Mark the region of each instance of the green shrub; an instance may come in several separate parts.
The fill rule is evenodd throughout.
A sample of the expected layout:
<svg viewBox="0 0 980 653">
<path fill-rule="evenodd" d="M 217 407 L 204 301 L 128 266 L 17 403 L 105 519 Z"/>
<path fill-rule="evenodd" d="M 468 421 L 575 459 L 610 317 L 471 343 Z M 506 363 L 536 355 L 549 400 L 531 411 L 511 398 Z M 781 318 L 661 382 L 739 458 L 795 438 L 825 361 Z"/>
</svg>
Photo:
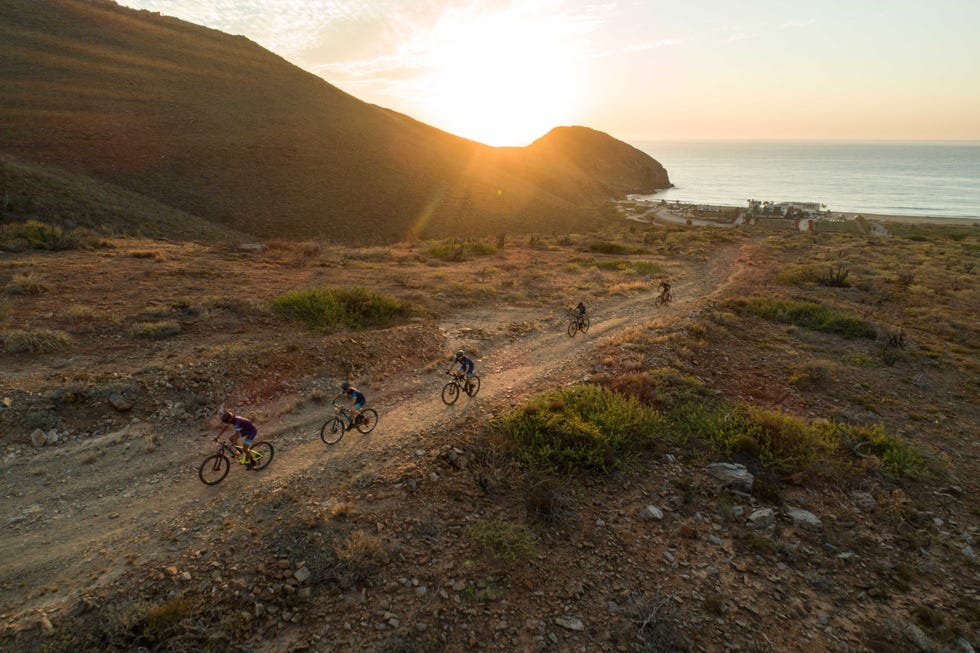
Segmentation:
<svg viewBox="0 0 980 653">
<path fill-rule="evenodd" d="M 608 254 L 643 254 L 648 252 L 644 248 L 625 245 L 625 244 L 608 241 L 593 241 L 586 246 L 587 250 L 595 253 Z"/>
<path fill-rule="evenodd" d="M 357 287 L 348 289 L 318 289 L 288 292 L 273 299 L 273 309 L 286 319 L 303 323 L 312 331 L 325 332 L 337 328 L 350 328 L 355 329 L 388 325 L 418 312 L 418 307 L 408 302 L 386 296 L 364 288 Z"/>
<path fill-rule="evenodd" d="M 43 329 L 12 330 L 0 335 L 4 349 L 9 353 L 29 353 L 38 354 L 51 353 L 65 350 L 69 348 L 73 342 L 72 337 L 63 331 Z"/>
<path fill-rule="evenodd" d="M 662 420 L 656 412 L 643 406 L 637 401 L 596 385 L 580 385 L 551 394 L 541 396 L 502 420 L 500 429 L 516 443 L 516 458 L 529 466 L 546 472 L 567 475 L 580 472 L 607 474 L 620 467 L 626 456 L 636 449 L 662 437 Z"/>
<path fill-rule="evenodd" d="M 851 451 L 850 443 L 867 442 L 864 452 L 873 455 L 881 464 L 881 470 L 890 478 L 918 478 L 926 472 L 926 463 L 921 454 L 911 445 L 900 437 L 888 433 L 881 424 L 869 425 L 837 425 L 838 431 L 837 447 L 841 455 L 849 455 Z"/>
<path fill-rule="evenodd" d="M 754 456 L 766 467 L 783 473 L 803 470 L 837 452 L 833 426 L 824 421 L 810 421 L 778 412 L 747 406 L 727 404 L 712 406 L 701 403 L 688 403 L 670 412 L 670 422 L 688 438 L 706 442 L 718 453 L 728 457 L 736 453 Z"/>
<path fill-rule="evenodd" d="M 735 307 L 745 312 L 774 321 L 796 325 L 818 331 L 832 333 L 849 338 L 859 337 L 873 339 L 877 337 L 877 332 L 872 324 L 860 318 L 841 313 L 816 302 L 795 300 L 782 300 L 766 298 L 753 298 L 735 303 Z"/>
<path fill-rule="evenodd" d="M 488 554 L 498 560 L 512 561 L 526 558 L 532 552 L 534 544 L 534 536 L 526 526 L 495 520 L 478 520 L 466 529 L 465 536 L 477 544 Z"/>
</svg>

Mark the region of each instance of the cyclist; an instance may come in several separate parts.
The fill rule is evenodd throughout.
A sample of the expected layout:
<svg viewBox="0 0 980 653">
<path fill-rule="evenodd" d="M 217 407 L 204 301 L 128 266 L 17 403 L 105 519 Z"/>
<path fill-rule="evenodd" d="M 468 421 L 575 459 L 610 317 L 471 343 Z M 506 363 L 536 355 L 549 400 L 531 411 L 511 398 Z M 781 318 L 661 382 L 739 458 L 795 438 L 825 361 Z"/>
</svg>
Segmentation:
<svg viewBox="0 0 980 653">
<path fill-rule="evenodd" d="M 250 446 L 257 435 L 257 429 L 253 422 L 245 418 L 235 415 L 229 411 L 223 409 L 220 418 L 221 422 L 225 425 L 218 435 L 219 439 L 230 426 L 234 426 L 234 432 L 230 437 L 231 446 L 237 446 L 238 436 L 244 436 L 243 451 L 247 457 L 248 461 L 245 466 L 248 471 L 254 468 L 254 461 L 251 451 Z"/>
<path fill-rule="evenodd" d="M 668 303 L 672 299 L 671 290 L 671 284 L 667 280 L 663 280 L 659 283 L 658 288 L 661 292 L 660 296 L 664 304 Z"/>
<path fill-rule="evenodd" d="M 456 372 L 459 374 L 465 374 L 466 380 L 464 391 L 470 392 L 472 388 L 470 378 L 473 376 L 475 365 L 471 358 L 465 355 L 465 352 L 461 349 L 456 352 L 447 374 L 451 371 L 453 364 L 459 364 L 461 368 Z"/>
<path fill-rule="evenodd" d="M 583 320 L 586 314 L 587 310 L 583 302 L 580 301 L 574 310 L 576 311 L 576 317 L 580 326 L 583 324 Z"/>
<path fill-rule="evenodd" d="M 360 414 L 360 409 L 366 404 L 366 398 L 364 394 L 352 386 L 349 382 L 345 381 L 341 387 L 341 393 L 337 395 L 335 399 L 340 398 L 345 398 L 352 401 L 352 405 L 350 411 L 352 423 L 349 425 L 357 424 L 361 422 L 363 418 Z"/>
</svg>

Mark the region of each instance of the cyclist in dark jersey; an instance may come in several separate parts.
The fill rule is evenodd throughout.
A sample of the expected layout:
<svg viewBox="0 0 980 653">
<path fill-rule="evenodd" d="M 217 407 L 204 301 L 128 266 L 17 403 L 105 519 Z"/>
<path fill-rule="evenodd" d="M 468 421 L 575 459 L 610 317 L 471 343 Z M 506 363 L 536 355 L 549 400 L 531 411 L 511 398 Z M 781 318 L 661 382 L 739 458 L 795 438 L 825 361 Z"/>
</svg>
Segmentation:
<svg viewBox="0 0 980 653">
<path fill-rule="evenodd" d="M 467 379 L 464 390 L 468 392 L 471 390 L 472 386 L 470 380 L 469 380 L 473 375 L 475 367 L 473 360 L 466 356 L 464 350 L 458 350 L 455 354 L 454 358 L 447 373 L 452 370 L 453 364 L 459 364 L 460 366 L 458 372 L 465 374 L 466 379 Z"/>
<path fill-rule="evenodd" d="M 344 398 L 352 400 L 351 413 L 352 424 L 360 423 L 361 419 L 360 410 L 366 403 L 366 398 L 364 394 L 355 388 L 348 382 L 345 381 L 341 387 L 341 393 L 335 398 Z"/>
<path fill-rule="evenodd" d="M 253 469 L 254 461 L 251 452 L 250 446 L 257 435 L 257 429 L 253 422 L 245 418 L 235 415 L 227 410 L 223 410 L 220 417 L 221 422 L 225 424 L 218 436 L 220 438 L 230 425 L 234 428 L 234 432 L 230 437 L 231 446 L 236 446 L 239 436 L 244 436 L 243 451 L 247 457 L 246 469 L 250 470 Z"/>
</svg>

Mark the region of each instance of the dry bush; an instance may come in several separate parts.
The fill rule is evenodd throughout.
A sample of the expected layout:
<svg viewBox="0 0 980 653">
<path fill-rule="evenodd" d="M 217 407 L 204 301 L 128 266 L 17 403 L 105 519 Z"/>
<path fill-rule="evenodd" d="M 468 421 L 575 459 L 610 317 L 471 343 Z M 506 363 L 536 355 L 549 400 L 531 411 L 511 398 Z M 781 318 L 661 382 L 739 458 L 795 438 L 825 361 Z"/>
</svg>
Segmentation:
<svg viewBox="0 0 980 653">
<path fill-rule="evenodd" d="M 47 329 L 32 329 L 30 330 L 12 330 L 0 335 L 0 341 L 3 345 L 4 350 L 10 353 L 20 353 L 41 354 L 52 353 L 67 350 L 74 342 L 70 335 L 62 331 Z"/>
<path fill-rule="evenodd" d="M 51 290 L 51 286 L 43 280 L 40 276 L 33 273 L 26 273 L 24 274 L 15 274 L 11 280 L 5 285 L 4 290 L 7 294 L 30 295 L 41 295 Z"/>
<path fill-rule="evenodd" d="M 380 538 L 360 530 L 351 533 L 336 547 L 337 563 L 337 578 L 344 587 L 353 587 L 367 582 L 380 570 L 387 561 L 388 555 Z"/>
</svg>

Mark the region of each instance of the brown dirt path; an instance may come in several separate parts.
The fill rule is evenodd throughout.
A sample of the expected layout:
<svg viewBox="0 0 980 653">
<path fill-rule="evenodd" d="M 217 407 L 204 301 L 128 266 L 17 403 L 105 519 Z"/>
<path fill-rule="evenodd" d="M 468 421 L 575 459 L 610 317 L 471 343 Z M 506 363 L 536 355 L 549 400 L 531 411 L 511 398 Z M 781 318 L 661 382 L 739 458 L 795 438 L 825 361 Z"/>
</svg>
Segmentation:
<svg viewBox="0 0 980 653">
<path fill-rule="evenodd" d="M 285 412 L 260 435 L 276 444 L 276 457 L 266 470 L 250 475 L 236 465 L 222 484 L 208 488 L 197 480 L 197 467 L 212 447 L 204 432 L 193 427 L 165 435 L 153 451 L 146 451 L 150 426 L 138 423 L 118 432 L 61 447 L 32 451 L 0 465 L 0 524 L 5 525 L 0 544 L 0 625 L 10 626 L 59 604 L 71 606 L 86 592 L 117 577 L 131 565 L 147 565 L 167 558 L 182 537 L 199 537 L 205 542 L 208 527 L 242 512 L 246 495 L 256 488 L 272 491 L 311 471 L 318 473 L 324 487 L 337 486 L 361 470 L 396 460 L 410 460 L 413 451 L 426 448 L 426 440 L 465 419 L 499 414 L 531 394 L 583 378 L 590 372 L 595 344 L 658 318 L 666 325 L 675 323 L 716 296 L 738 271 L 739 247 L 731 245 L 709 261 L 687 264 L 674 275 L 674 302 L 666 308 L 654 309 L 655 290 L 624 297 L 611 297 L 590 308 L 592 324 L 589 334 L 567 337 L 564 313 L 554 310 L 543 315 L 540 308 L 502 307 L 460 311 L 439 324 L 453 350 L 459 345 L 479 350 L 477 371 L 484 383 L 476 398 L 461 397 L 455 406 L 445 406 L 438 396 L 446 380 L 442 369 L 431 369 L 362 384 L 381 417 L 377 429 L 367 436 L 350 432 L 334 447 L 321 443 L 317 431 L 328 413 L 326 406 L 307 403 Z M 483 334 L 478 342 L 472 338 L 474 326 Z M 523 325 L 517 334 L 512 325 Z"/>
</svg>

